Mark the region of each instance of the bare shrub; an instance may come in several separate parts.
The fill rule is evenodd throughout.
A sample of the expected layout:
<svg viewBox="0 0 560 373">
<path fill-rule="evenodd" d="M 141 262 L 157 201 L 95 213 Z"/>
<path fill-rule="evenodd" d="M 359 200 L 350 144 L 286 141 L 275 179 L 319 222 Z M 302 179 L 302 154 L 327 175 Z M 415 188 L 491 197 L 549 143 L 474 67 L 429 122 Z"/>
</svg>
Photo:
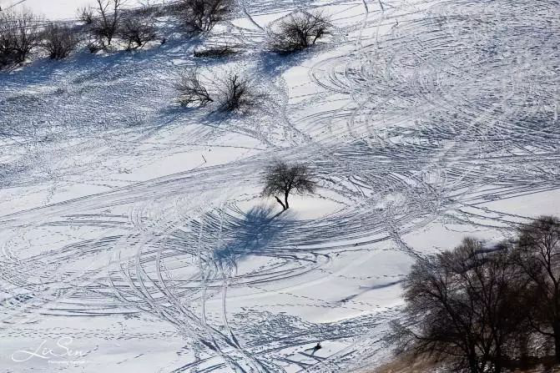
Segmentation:
<svg viewBox="0 0 560 373">
<path fill-rule="evenodd" d="M 94 19 L 94 14 L 93 10 L 91 6 L 86 6 L 88 7 L 83 7 L 78 9 L 78 16 L 79 20 L 83 22 L 87 25 L 91 25 L 93 23 Z"/>
<path fill-rule="evenodd" d="M 195 51 L 194 53 L 194 57 L 201 58 L 222 58 L 237 54 L 239 52 L 235 48 L 226 44 L 222 46 L 217 46 Z"/>
<path fill-rule="evenodd" d="M 39 30 L 41 19 L 25 9 L 22 13 L 4 12 L 0 12 L 0 67 L 15 63 L 21 63 L 25 61 L 32 50 L 40 44 L 41 36 Z"/>
<path fill-rule="evenodd" d="M 212 102 L 217 102 L 216 110 L 223 112 L 243 112 L 260 104 L 265 95 L 258 94 L 248 79 L 244 78 L 237 74 L 230 73 L 222 77 L 216 79 L 209 89 L 201 82 L 199 75 L 196 70 L 191 70 L 181 74 L 179 82 L 175 86 L 180 94 L 178 102 L 183 106 L 204 106 Z"/>
<path fill-rule="evenodd" d="M 187 28 L 188 32 L 195 33 L 210 31 L 214 27 L 216 23 L 222 20 L 232 11 L 234 4 L 234 0 L 181 0 L 180 5 L 184 21 Z"/>
<path fill-rule="evenodd" d="M 278 162 L 267 169 L 264 180 L 265 184 L 263 195 L 268 196 L 274 196 L 278 203 L 282 206 L 283 210 L 289 209 L 288 198 L 291 192 L 302 193 L 315 193 L 316 183 L 313 179 L 313 175 L 306 165 L 299 164 L 289 165 L 283 162 Z M 279 195 L 283 196 L 283 201 L 277 196 Z"/>
<path fill-rule="evenodd" d="M 94 19 L 91 30 L 93 34 L 98 40 L 102 47 L 110 46 L 112 41 L 118 30 L 121 19 L 122 7 L 127 0 L 97 0 L 97 15 Z"/>
<path fill-rule="evenodd" d="M 317 12 L 313 13 L 305 12 L 297 12 L 290 15 L 280 22 L 276 30 L 270 34 L 268 43 L 271 50 L 283 54 L 288 54 L 300 51 L 316 44 L 317 40 L 327 35 L 330 24 L 328 18 Z"/>
<path fill-rule="evenodd" d="M 12 63 L 15 59 L 15 52 L 13 48 L 13 40 L 9 28 L 9 24 L 6 23 L 5 17 L 0 14 L 0 69 Z"/>
<path fill-rule="evenodd" d="M 234 73 L 230 73 L 226 77 L 222 79 L 219 87 L 218 88 L 220 100 L 219 110 L 223 112 L 245 111 L 260 104 L 262 100 L 263 96 L 258 94 L 248 79 Z"/>
<path fill-rule="evenodd" d="M 147 42 L 155 40 L 157 36 L 156 29 L 150 20 L 140 16 L 131 16 L 126 18 L 122 22 L 119 33 L 120 37 L 128 43 L 127 51 L 128 50 L 140 48 Z"/>
<path fill-rule="evenodd" d="M 76 47 L 79 41 L 74 32 L 70 27 L 51 23 L 46 28 L 44 34 L 45 39 L 43 45 L 49 54 L 49 58 L 58 60 L 66 58 Z"/>
<path fill-rule="evenodd" d="M 176 85 L 176 88 L 180 94 L 179 99 L 180 106 L 189 106 L 193 105 L 204 106 L 213 101 L 208 91 L 201 83 L 198 74 L 196 70 L 191 70 L 181 75 L 179 81 Z"/>
</svg>

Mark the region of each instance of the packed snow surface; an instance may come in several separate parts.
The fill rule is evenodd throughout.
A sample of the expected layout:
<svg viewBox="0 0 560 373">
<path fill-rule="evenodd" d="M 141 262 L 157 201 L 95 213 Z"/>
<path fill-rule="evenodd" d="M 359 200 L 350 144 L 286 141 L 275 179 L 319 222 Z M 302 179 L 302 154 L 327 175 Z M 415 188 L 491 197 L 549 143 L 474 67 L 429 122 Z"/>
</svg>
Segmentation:
<svg viewBox="0 0 560 373">
<path fill-rule="evenodd" d="M 467 234 L 494 242 L 512 236 L 517 225 L 541 214 L 560 214 L 560 4 L 553 0 L 385 0 L 333 1 L 241 0 L 237 15 L 204 38 L 188 40 L 180 33 L 172 33 L 166 43 L 137 51 L 92 55 L 83 50 L 62 63 L 41 59 L 14 71 L 0 73 L 0 366 L 1 372 L 348 372 L 372 366 L 389 353 L 384 343 L 389 321 L 402 316 L 401 282 L 416 258 L 453 247 Z M 210 108 L 187 109 L 177 106 L 174 85 L 181 70 L 197 65 L 206 82 L 217 82 L 230 70 L 246 75 L 266 97 L 265 104 L 249 113 L 227 116 L 210 112 Z M 312 50 L 281 58 L 263 50 L 267 26 L 290 11 L 314 8 L 331 17 L 333 25 L 330 36 Z M 293 197 L 290 211 L 280 214 L 279 204 L 261 196 L 263 170 L 276 160 L 307 163 L 315 173 L 320 186 L 316 195 Z M 244 53 L 220 62 L 192 58 L 194 49 L 226 39 L 243 47 Z M 81 2 L 29 0 L 24 4 L 39 11 L 57 10 L 53 16 L 61 19 L 72 18 Z M 318 341 L 323 348 L 311 354 Z"/>
</svg>

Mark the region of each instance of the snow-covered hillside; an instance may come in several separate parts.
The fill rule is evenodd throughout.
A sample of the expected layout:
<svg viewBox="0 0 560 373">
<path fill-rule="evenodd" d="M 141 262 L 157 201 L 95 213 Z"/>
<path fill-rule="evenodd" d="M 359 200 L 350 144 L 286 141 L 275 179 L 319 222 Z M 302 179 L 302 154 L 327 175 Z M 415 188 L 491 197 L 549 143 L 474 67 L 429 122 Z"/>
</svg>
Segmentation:
<svg viewBox="0 0 560 373">
<path fill-rule="evenodd" d="M 96 6 L 96 0 L 0 0 L 0 9 L 5 10 L 20 11 L 24 9 L 27 9 L 42 15 L 49 20 L 65 20 L 76 19 L 78 15 L 78 9 L 91 6 Z M 133 8 L 139 6 L 143 6 L 164 4 L 170 0 L 128 0 L 125 2 L 127 7 Z"/>
<path fill-rule="evenodd" d="M 402 304 L 400 284 L 416 258 L 455 246 L 466 234 L 496 241 L 512 235 L 516 225 L 542 214 L 560 215 L 560 6 L 557 1 L 483 0 L 241 0 L 236 18 L 215 28 L 209 36 L 190 40 L 160 19 L 160 26 L 169 33 L 167 42 L 144 50 L 93 55 L 84 50 L 59 63 L 41 59 L 14 71 L 0 73 L 0 372 L 351 372 L 374 366 L 389 354 L 383 341 L 389 321 L 399 317 Z M 234 70 L 253 79 L 268 97 L 262 107 L 246 115 L 222 116 L 205 109 L 179 108 L 175 86 L 180 72 L 194 65 L 208 82 Z M 313 8 L 323 11 L 335 25 L 327 39 L 314 48 L 292 56 L 279 57 L 263 50 L 267 26 L 291 10 Z M 291 210 L 282 214 L 276 201 L 261 197 L 263 170 L 275 160 L 306 163 L 315 171 L 320 187 L 314 196 L 294 197 Z M 57 19 L 73 18 L 82 1 L 26 0 L 25 5 Z M 244 53 L 222 60 L 195 59 L 191 53 L 202 45 L 224 41 L 240 46 Z M 319 341 L 323 349 L 310 354 Z"/>
</svg>

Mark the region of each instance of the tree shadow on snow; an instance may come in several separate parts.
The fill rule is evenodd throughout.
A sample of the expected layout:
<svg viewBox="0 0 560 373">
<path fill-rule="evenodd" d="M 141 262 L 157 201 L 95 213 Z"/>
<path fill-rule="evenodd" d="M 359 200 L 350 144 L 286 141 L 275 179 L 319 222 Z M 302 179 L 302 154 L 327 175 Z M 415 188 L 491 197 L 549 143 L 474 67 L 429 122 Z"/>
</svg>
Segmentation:
<svg viewBox="0 0 560 373">
<path fill-rule="evenodd" d="M 213 255 L 216 263 L 223 267 L 237 268 L 239 261 L 249 256 L 273 256 L 276 243 L 282 242 L 282 236 L 285 229 L 292 222 L 286 212 L 274 213 L 272 207 L 268 206 L 259 206 L 251 209 L 240 218 L 235 218 L 228 222 L 227 227 L 224 227 L 224 234 L 227 236 L 224 243 L 221 247 L 214 251 Z"/>
<path fill-rule="evenodd" d="M 268 75 L 275 76 L 280 75 L 295 66 L 301 65 L 303 61 L 309 58 L 315 48 L 311 47 L 311 48 L 293 53 L 284 55 L 269 51 L 263 52 L 258 65 L 261 71 Z"/>
<path fill-rule="evenodd" d="M 351 301 L 360 296 L 368 292 L 376 290 L 388 288 L 399 284 L 403 282 L 403 280 L 396 280 L 398 281 L 394 281 L 382 284 L 370 286 L 360 286 L 361 291 L 357 293 L 348 296 L 339 301 L 341 303 L 345 303 L 349 301 Z"/>
<path fill-rule="evenodd" d="M 164 44 L 155 41 L 149 46 L 134 51 L 116 50 L 105 53 L 100 52 L 93 54 L 88 51 L 86 47 L 82 46 L 66 59 L 58 61 L 51 60 L 45 57 L 37 58 L 29 64 L 0 71 L 0 84 L 9 85 L 26 85 L 57 84 L 59 79 L 72 84 L 80 84 L 86 81 L 98 82 L 129 77 L 131 82 L 141 78 L 146 74 L 164 70 L 172 60 L 183 60 L 188 53 L 201 43 L 199 39 L 185 40 L 170 39 Z M 152 70 L 146 67 L 151 66 Z"/>
</svg>

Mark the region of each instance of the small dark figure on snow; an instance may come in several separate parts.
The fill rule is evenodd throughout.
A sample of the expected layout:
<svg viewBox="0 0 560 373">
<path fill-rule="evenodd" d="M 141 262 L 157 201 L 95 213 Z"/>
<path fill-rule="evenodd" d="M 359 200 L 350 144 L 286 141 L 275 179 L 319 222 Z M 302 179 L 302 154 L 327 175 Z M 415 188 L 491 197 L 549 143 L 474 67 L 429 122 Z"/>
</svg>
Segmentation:
<svg viewBox="0 0 560 373">
<path fill-rule="evenodd" d="M 321 345 L 319 341 L 315 347 L 314 345 L 311 355 L 312 357 L 314 354 L 315 353 L 323 347 Z"/>
</svg>

